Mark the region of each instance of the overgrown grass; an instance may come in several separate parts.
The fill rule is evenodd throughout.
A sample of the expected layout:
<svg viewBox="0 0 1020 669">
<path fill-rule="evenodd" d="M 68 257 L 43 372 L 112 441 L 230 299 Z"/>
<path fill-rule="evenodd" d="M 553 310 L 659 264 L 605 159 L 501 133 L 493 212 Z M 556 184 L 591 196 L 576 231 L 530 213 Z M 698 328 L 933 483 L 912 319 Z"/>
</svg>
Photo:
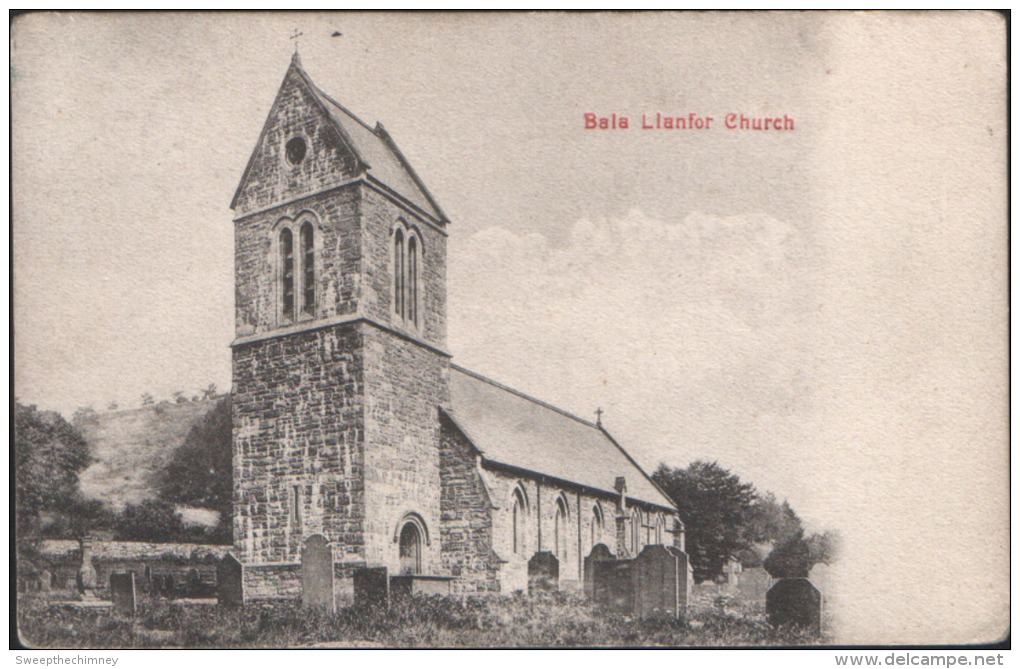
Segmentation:
<svg viewBox="0 0 1020 669">
<path fill-rule="evenodd" d="M 556 593 L 551 595 L 478 598 L 422 597 L 392 607 L 387 611 L 371 611 L 348 608 L 333 614 L 304 609 L 292 603 L 265 603 L 232 610 L 210 605 L 184 605 L 158 600 L 144 601 L 135 619 L 120 617 L 108 611 L 84 610 L 26 598 L 19 601 L 19 630 L 23 644 L 43 648 L 153 648 L 158 647 L 217 648 L 286 648 L 316 646 L 443 647 L 601 647 L 680 646 L 716 647 L 823 644 L 823 639 L 799 630 L 773 629 L 765 622 L 764 612 L 725 598 L 693 603 L 684 622 L 666 616 L 634 619 L 602 611 L 581 596 Z"/>
</svg>

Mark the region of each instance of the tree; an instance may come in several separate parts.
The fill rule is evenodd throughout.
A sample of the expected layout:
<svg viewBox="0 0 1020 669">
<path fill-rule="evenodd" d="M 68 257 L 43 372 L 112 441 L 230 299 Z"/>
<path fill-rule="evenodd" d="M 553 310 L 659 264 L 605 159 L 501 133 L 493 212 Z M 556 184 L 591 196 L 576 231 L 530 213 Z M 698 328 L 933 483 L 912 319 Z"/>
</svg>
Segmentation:
<svg viewBox="0 0 1020 669">
<path fill-rule="evenodd" d="M 204 400 L 215 399 L 217 395 L 217 387 L 215 383 L 210 383 L 202 392 L 202 399 Z"/>
<path fill-rule="evenodd" d="M 16 402 L 14 424 L 16 515 L 20 531 L 32 533 L 39 528 L 39 514 L 45 511 L 64 512 L 74 505 L 79 496 L 79 475 L 92 461 L 88 445 L 79 431 L 56 412 L 39 410 L 33 405 L 26 406 Z"/>
<path fill-rule="evenodd" d="M 761 546 L 764 545 L 770 548 L 790 540 L 803 530 L 801 521 L 790 505 L 785 500 L 780 504 L 773 493 L 768 492 L 764 495 L 760 495 L 752 505 L 748 517 L 744 532 L 744 538 L 750 544 Z"/>
<path fill-rule="evenodd" d="M 176 511 L 173 505 L 161 500 L 147 500 L 137 504 L 128 504 L 118 518 L 115 525 L 115 537 L 119 540 L 166 542 L 178 540 L 184 532 L 184 526 L 181 517 Z"/>
<path fill-rule="evenodd" d="M 142 406 L 146 406 L 153 405 L 155 402 L 153 395 L 147 392 L 146 392 L 141 395 L 141 402 Z"/>
<path fill-rule="evenodd" d="M 820 534 L 816 533 L 807 538 L 807 542 L 810 556 L 813 564 L 820 563 L 831 564 L 837 560 L 841 549 L 842 537 L 837 531 L 831 530 L 826 530 Z"/>
<path fill-rule="evenodd" d="M 220 525 L 230 527 L 232 508 L 232 418 L 230 396 L 219 399 L 213 409 L 193 426 L 182 443 L 173 453 L 157 484 L 160 499 L 169 503 L 213 509 L 220 512 Z"/>
<path fill-rule="evenodd" d="M 187 403 L 187 398 L 181 390 L 172 392 L 172 397 L 177 404 Z"/>
<path fill-rule="evenodd" d="M 686 545 L 696 580 L 700 582 L 720 575 L 727 560 L 746 544 L 744 537 L 745 526 L 757 497 L 752 484 L 740 482 L 740 478 L 714 462 L 695 461 L 685 469 L 675 469 L 660 464 L 651 477 L 675 502 L 686 525 Z"/>
</svg>

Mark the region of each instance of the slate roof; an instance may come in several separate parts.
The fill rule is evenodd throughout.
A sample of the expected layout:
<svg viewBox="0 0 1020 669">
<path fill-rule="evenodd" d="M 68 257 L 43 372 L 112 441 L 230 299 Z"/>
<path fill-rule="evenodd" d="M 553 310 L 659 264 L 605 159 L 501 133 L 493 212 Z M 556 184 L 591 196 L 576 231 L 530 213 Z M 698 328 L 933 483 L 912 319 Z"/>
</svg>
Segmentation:
<svg viewBox="0 0 1020 669">
<path fill-rule="evenodd" d="M 484 461 L 530 471 L 615 495 L 614 484 L 618 476 L 625 476 L 627 497 L 670 509 L 676 508 L 633 459 L 601 427 L 455 365 L 450 366 L 451 407 L 448 415 L 481 454 Z"/>
<path fill-rule="evenodd" d="M 316 86 L 300 65 L 300 61 L 295 55 L 291 65 L 332 122 L 335 128 L 353 153 L 369 178 L 407 201 L 436 220 L 445 223 L 448 219 L 424 183 L 415 172 L 381 124 L 373 128 Z M 247 169 L 241 185 L 247 180 Z"/>
</svg>

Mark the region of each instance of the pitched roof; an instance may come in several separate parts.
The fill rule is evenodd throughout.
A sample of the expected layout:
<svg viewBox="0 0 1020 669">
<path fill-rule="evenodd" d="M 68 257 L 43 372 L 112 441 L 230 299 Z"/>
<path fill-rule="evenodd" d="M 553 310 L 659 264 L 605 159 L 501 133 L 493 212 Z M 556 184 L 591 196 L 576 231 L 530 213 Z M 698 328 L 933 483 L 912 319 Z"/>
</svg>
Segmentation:
<svg viewBox="0 0 1020 669">
<path fill-rule="evenodd" d="M 316 86 L 301 66 L 296 54 L 291 66 L 321 107 L 370 179 L 440 222 L 447 222 L 447 217 L 425 185 L 415 172 L 381 124 L 373 128 Z M 258 149 L 257 145 L 238 189 L 239 194 Z"/>
<path fill-rule="evenodd" d="M 628 498 L 674 509 L 674 505 L 630 456 L 601 427 L 455 365 L 450 366 L 451 418 L 487 461 L 526 470 L 615 495 L 614 484 L 617 477 L 625 476 Z"/>
</svg>

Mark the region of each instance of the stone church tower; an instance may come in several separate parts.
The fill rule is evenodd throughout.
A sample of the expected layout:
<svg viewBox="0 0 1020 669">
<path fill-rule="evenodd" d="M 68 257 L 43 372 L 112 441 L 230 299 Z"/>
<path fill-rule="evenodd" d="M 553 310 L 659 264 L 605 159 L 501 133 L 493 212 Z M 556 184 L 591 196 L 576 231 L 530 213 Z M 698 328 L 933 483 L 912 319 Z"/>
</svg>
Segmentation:
<svg viewBox="0 0 1020 669">
<path fill-rule="evenodd" d="M 675 506 L 604 427 L 451 363 L 446 347 L 446 266 L 447 218 L 382 126 L 369 126 L 315 86 L 294 55 L 234 197 L 236 337 L 233 343 L 234 552 L 241 564 L 244 599 L 333 596 L 333 602 L 351 600 L 354 574 L 363 567 L 385 567 L 389 574 L 418 575 L 399 582 L 459 594 L 507 593 L 540 585 L 573 590 L 591 585 L 587 558 L 636 557 L 651 546 L 672 546 L 671 560 L 684 560 L 684 528 Z"/>
<path fill-rule="evenodd" d="M 302 549 L 307 539 L 321 534 L 332 548 L 335 575 L 341 594 L 354 568 L 385 565 L 393 573 L 438 573 L 440 569 L 440 406 L 449 405 L 449 357 L 446 346 L 446 217 L 381 125 L 369 126 L 312 84 L 295 53 L 231 204 L 235 214 L 236 338 L 233 345 L 234 548 L 244 568 L 246 597 L 298 595 Z"/>
</svg>

